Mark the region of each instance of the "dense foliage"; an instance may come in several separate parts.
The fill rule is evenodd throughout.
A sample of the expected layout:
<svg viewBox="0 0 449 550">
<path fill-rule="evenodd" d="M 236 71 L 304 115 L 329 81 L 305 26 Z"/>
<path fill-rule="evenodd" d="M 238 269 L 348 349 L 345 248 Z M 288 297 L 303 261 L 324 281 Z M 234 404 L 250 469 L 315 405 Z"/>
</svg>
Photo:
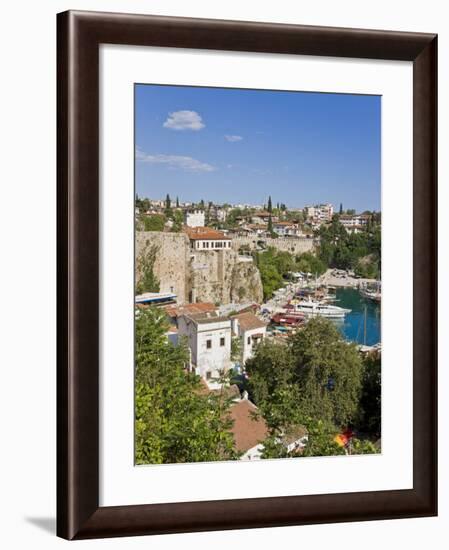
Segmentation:
<svg viewBox="0 0 449 550">
<path fill-rule="evenodd" d="M 364 361 L 364 370 L 362 392 L 360 404 L 361 409 L 360 426 L 361 430 L 379 437 L 381 433 L 381 361 L 380 357 L 372 357 L 368 356 Z"/>
<path fill-rule="evenodd" d="M 348 233 L 344 227 L 339 221 L 339 215 L 334 215 L 332 222 L 328 226 L 322 225 L 318 231 L 318 236 L 320 240 L 319 257 L 325 265 L 332 268 L 347 269 L 352 269 L 362 277 L 377 278 L 380 276 L 381 261 L 381 229 L 378 215 L 372 213 L 371 220 L 364 231 L 357 233 Z"/>
<path fill-rule="evenodd" d="M 137 278 L 135 291 L 137 295 L 147 292 L 159 292 L 160 288 L 160 284 L 159 281 L 154 273 L 154 265 L 158 251 L 158 247 L 155 245 L 150 245 L 147 243 L 136 261 L 136 268 Z"/>
<path fill-rule="evenodd" d="M 301 254 L 297 257 L 296 261 L 295 270 L 304 273 L 309 273 L 313 275 L 319 276 L 323 274 L 326 270 L 326 266 L 320 258 L 310 252 L 306 252 Z"/>
<path fill-rule="evenodd" d="M 274 291 L 282 287 L 285 279 L 289 278 L 291 272 L 299 271 L 318 276 L 325 272 L 326 267 L 320 259 L 311 253 L 304 253 L 296 256 L 286 251 L 280 251 L 273 247 L 269 247 L 266 251 L 256 253 L 255 258 L 256 264 L 260 271 L 263 288 L 264 298 L 267 299 L 271 297 Z"/>
<path fill-rule="evenodd" d="M 188 350 L 184 344 L 175 346 L 167 340 L 166 333 L 168 328 L 165 316 L 160 310 L 150 308 L 145 310 L 138 310 L 136 314 L 135 416 L 135 459 L 137 464 L 209 461 L 236 458 L 232 434 L 229 430 L 233 423 L 228 417 L 229 402 L 222 393 L 212 394 L 205 392 L 199 378 L 183 369 L 188 359 Z"/>
<path fill-rule="evenodd" d="M 346 342 L 332 322 L 320 317 L 310 320 L 304 329 L 291 336 L 286 343 L 265 341 L 258 346 L 254 357 L 247 361 L 246 368 L 249 378 L 249 388 L 252 399 L 256 403 L 270 430 L 270 435 L 265 443 L 264 458 L 283 457 L 286 453 L 281 436 L 295 426 L 305 426 L 309 435 L 301 456 L 312 456 L 342 454 L 344 450 L 335 443 L 334 438 L 337 433 L 348 426 L 357 427 L 362 415 L 366 422 L 380 414 L 380 403 L 371 403 L 372 409 L 364 411 L 361 405 L 365 390 L 371 391 L 366 381 L 365 368 L 355 346 Z M 376 452 L 371 444 L 356 441 L 358 452 Z M 375 434 L 367 429 L 367 434 Z"/>
<path fill-rule="evenodd" d="M 255 258 L 256 264 L 260 272 L 263 288 L 264 299 L 270 298 L 275 290 L 279 289 L 283 284 L 283 277 L 294 268 L 294 257 L 288 252 L 279 251 L 273 247 L 269 247 L 266 251 L 262 252 L 256 253 Z"/>
</svg>

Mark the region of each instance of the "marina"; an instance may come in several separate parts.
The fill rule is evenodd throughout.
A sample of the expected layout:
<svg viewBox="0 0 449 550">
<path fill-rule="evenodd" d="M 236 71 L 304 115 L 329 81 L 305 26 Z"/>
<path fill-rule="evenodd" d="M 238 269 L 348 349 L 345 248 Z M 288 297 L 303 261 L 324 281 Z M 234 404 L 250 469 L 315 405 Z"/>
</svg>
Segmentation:
<svg viewBox="0 0 449 550">
<path fill-rule="evenodd" d="M 282 339 L 291 333 L 302 329 L 311 318 L 319 316 L 327 318 L 334 322 L 346 340 L 367 348 L 381 344 L 380 302 L 381 298 L 380 284 L 368 286 L 364 281 L 358 288 L 353 285 L 332 287 L 314 282 L 309 284 L 295 283 L 289 283 L 283 288 L 276 291 L 274 297 L 262 306 L 262 312 L 266 320 L 270 322 L 268 330 L 271 335 Z"/>
<path fill-rule="evenodd" d="M 345 316 L 344 320 L 336 323 L 346 339 L 361 345 L 372 346 L 381 342 L 381 309 L 380 304 L 364 297 L 359 290 L 351 288 L 341 288 L 336 290 L 336 298 L 340 306 L 350 308 L 351 312 Z"/>
</svg>

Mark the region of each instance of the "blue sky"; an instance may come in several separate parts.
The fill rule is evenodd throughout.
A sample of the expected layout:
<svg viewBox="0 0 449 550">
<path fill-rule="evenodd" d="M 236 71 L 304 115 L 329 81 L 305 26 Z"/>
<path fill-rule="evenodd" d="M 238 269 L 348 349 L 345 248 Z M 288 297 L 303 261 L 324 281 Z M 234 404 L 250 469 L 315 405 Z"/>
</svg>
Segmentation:
<svg viewBox="0 0 449 550">
<path fill-rule="evenodd" d="M 263 204 L 271 194 L 274 205 L 278 202 L 294 207 L 331 201 L 337 209 L 342 202 L 345 209 L 380 210 L 380 119 L 381 97 L 372 96 L 167 86 L 145 85 L 135 86 L 136 193 L 141 197 L 162 198 L 168 193 L 174 198 L 179 195 L 180 201 L 204 201 Z"/>
</svg>

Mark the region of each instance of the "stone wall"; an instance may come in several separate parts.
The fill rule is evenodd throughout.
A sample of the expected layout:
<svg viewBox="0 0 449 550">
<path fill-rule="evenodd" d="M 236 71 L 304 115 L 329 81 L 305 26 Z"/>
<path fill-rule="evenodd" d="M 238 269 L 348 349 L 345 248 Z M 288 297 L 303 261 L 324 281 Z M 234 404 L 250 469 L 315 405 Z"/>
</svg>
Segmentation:
<svg viewBox="0 0 449 550">
<path fill-rule="evenodd" d="M 190 289 L 189 273 L 188 269 L 189 257 L 189 241 L 185 233 L 145 232 L 136 231 L 136 249 L 135 247 L 136 258 L 140 256 L 146 246 L 156 246 L 157 250 L 154 272 L 160 283 L 160 292 L 174 292 L 178 297 L 178 303 L 184 303 L 187 301 Z M 138 272 L 135 276 L 139 277 Z"/>
<path fill-rule="evenodd" d="M 233 249 L 237 250 L 242 246 L 248 246 L 251 250 L 256 249 L 258 242 L 264 242 L 266 247 L 273 247 L 281 251 L 286 251 L 295 254 L 300 254 L 306 252 L 313 252 L 315 249 L 315 243 L 313 238 L 301 237 L 282 237 L 276 238 L 254 237 L 234 237 L 232 241 Z"/>
<path fill-rule="evenodd" d="M 177 294 L 177 300 L 180 304 L 197 301 L 227 304 L 231 302 L 244 303 L 251 301 L 261 303 L 263 294 L 262 285 L 259 271 L 252 261 L 247 258 L 239 258 L 238 251 L 233 249 L 203 250 L 191 250 L 188 237 L 183 233 L 147 232 L 136 232 L 136 258 L 141 254 L 146 246 L 157 246 L 157 251 L 154 272 L 160 283 L 160 292 L 173 292 Z"/>
</svg>

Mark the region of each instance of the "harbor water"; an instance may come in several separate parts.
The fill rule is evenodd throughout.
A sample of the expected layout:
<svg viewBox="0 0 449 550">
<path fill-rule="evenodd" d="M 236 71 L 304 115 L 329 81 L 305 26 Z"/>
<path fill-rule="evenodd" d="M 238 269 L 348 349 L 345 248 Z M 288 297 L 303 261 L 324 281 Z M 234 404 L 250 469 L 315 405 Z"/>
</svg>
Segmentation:
<svg viewBox="0 0 449 550">
<path fill-rule="evenodd" d="M 364 299 L 356 289 L 348 288 L 340 288 L 336 290 L 337 302 L 336 300 L 335 305 L 345 308 L 351 309 L 351 313 L 347 314 L 344 320 L 339 320 L 335 321 L 345 338 L 350 341 L 371 346 L 381 341 L 381 309 L 380 304 L 368 299 Z"/>
</svg>

